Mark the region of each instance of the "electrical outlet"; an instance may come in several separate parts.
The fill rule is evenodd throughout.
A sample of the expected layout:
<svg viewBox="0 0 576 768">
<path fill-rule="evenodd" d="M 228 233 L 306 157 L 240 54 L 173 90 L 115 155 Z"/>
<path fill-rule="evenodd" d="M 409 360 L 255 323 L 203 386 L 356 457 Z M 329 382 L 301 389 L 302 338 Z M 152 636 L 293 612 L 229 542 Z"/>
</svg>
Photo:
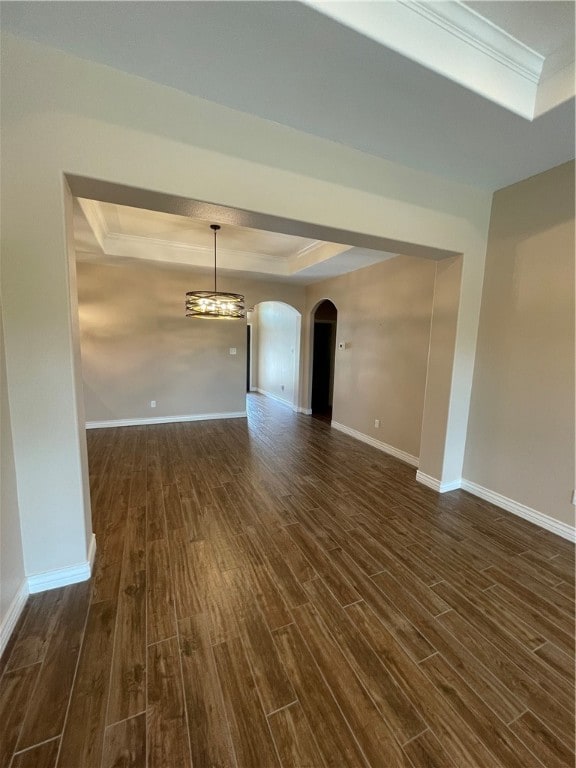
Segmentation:
<svg viewBox="0 0 576 768">
<path fill-rule="evenodd" d="M 374 423 L 374 427 L 377 428 L 381 427 L 380 426 L 380 421 L 379 419 L 375 419 Z"/>
<path fill-rule="evenodd" d="M 572 505 L 576 506 L 576 490 L 573 490 L 572 494 L 572 498 L 571 501 Z"/>
<path fill-rule="evenodd" d="M 150 403 L 150 407 L 152 408 L 156 408 L 156 400 L 151 400 Z"/>
<path fill-rule="evenodd" d="M 229 348 L 229 354 L 232 355 L 236 355 L 237 353 L 237 349 L 238 348 L 233 347 Z"/>
</svg>

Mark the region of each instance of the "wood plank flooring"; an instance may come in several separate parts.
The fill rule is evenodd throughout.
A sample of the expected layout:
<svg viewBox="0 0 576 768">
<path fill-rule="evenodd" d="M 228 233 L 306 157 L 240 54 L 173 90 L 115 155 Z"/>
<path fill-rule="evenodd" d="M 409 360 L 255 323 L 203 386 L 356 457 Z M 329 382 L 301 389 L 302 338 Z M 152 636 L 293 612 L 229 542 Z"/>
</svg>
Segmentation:
<svg viewBox="0 0 576 768">
<path fill-rule="evenodd" d="M 249 419 L 96 430 L 88 432 L 91 493 L 98 552 L 92 581 L 31 597 L 0 665 L 0 768 L 563 768 L 574 765 L 574 549 L 567 542 L 460 490 L 441 496 L 416 483 L 414 469 L 334 430 L 325 422 L 297 414 L 260 396 L 249 396 Z"/>
</svg>

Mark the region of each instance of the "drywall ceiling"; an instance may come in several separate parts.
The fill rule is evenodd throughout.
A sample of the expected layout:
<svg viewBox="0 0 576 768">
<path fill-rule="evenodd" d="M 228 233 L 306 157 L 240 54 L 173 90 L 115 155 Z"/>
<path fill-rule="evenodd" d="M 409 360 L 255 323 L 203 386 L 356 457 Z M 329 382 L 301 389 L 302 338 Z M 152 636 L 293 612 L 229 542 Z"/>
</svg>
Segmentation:
<svg viewBox="0 0 576 768">
<path fill-rule="evenodd" d="M 539 95 L 539 82 L 550 47 L 565 45 L 566 17 L 573 18 L 573 3 L 539 2 L 552 10 L 535 14 L 532 23 L 511 7 L 525 4 L 505 1 L 486 4 L 507 7 L 497 20 L 518 36 L 506 54 L 497 51 L 502 39 L 511 37 L 505 28 L 498 31 L 496 41 L 482 59 L 474 58 L 473 49 L 479 49 L 469 31 L 452 35 L 449 18 L 431 22 L 433 6 L 449 7 L 462 17 L 477 16 L 478 2 L 467 13 L 465 3 L 408 3 L 400 1 L 380 3 L 321 3 L 320 9 L 295 2 L 144 2 L 2 3 L 2 27 L 8 31 L 224 105 L 412 167 L 485 188 L 496 189 L 569 160 L 574 156 L 574 98 L 558 104 L 565 97 L 566 67 L 548 79 L 555 87 Z M 341 8 L 345 13 L 397 11 L 425 21 L 420 33 L 403 35 L 402 51 L 394 50 L 358 20 L 337 21 L 328 14 Z M 446 38 L 446 44 L 429 45 L 431 31 Z M 542 47 L 542 54 L 522 41 Z"/>
<path fill-rule="evenodd" d="M 574 8 L 572 2 L 539 3 L 555 11 L 551 13 L 535 11 L 531 16 L 530 3 L 523 17 L 510 6 L 526 5 L 522 3 L 500 2 L 506 9 L 491 12 L 499 18 L 499 25 L 482 13 L 483 2 L 475 5 L 455 0 L 397 0 L 393 2 L 333 2 L 329 0 L 307 0 L 308 4 L 333 19 L 484 97 L 530 120 L 546 112 L 574 95 L 574 47 L 565 36 L 565 28 L 574 28 Z M 540 48 L 534 49 L 521 38 L 528 39 Z M 558 56 L 560 47 L 566 50 Z M 543 49 L 552 50 L 548 56 Z M 520 29 L 520 38 L 515 34 Z"/>
<path fill-rule="evenodd" d="M 524 0 L 506 3 L 502 0 L 481 0 L 477 2 L 466 2 L 465 5 L 493 23 L 538 53 L 547 56 L 562 48 L 568 48 L 574 56 L 574 2 L 543 0 Z"/>
<path fill-rule="evenodd" d="M 203 270 L 212 270 L 214 263 L 214 236 L 209 222 L 198 218 L 183 216 L 86 199 L 76 198 L 74 216 L 75 249 L 79 261 L 110 261 L 136 259 L 188 266 Z M 305 284 L 347 273 L 393 257 L 397 254 L 310 239 L 230 224 L 223 224 L 217 235 L 217 270 L 246 274 L 254 278 L 280 280 Z"/>
</svg>

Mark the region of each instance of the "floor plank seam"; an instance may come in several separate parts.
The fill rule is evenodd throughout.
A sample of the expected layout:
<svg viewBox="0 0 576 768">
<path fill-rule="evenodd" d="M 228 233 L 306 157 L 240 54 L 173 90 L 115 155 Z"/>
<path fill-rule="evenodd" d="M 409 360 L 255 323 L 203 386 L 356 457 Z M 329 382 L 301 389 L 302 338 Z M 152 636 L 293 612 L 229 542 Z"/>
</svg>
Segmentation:
<svg viewBox="0 0 576 768">
<path fill-rule="evenodd" d="M 62 732 L 50 738 L 29 746 L 22 750 L 14 752 L 14 758 L 18 755 L 24 754 L 32 750 L 61 738 Z"/>
<path fill-rule="evenodd" d="M 459 490 L 444 496 L 415 484 L 413 469 L 331 431 L 329 425 L 291 414 L 257 396 L 249 400 L 253 430 L 249 439 L 246 423 L 206 422 L 99 430 L 88 434 L 91 503 L 100 546 L 90 590 L 80 591 L 56 617 L 44 598 L 30 596 L 9 653 L 18 647 L 15 669 L 7 670 L 10 658 L 2 658 L 0 683 L 14 700 L 14 717 L 0 694 L 0 720 L 9 727 L 8 765 L 21 765 L 16 749 L 29 760 L 70 761 L 77 743 L 78 760 L 95 768 L 111 768 L 122 752 L 129 768 L 189 768 L 211 763 L 233 768 L 304 766 L 349 768 L 401 765 L 471 767 L 568 766 L 573 758 L 573 546 Z M 49 683 L 59 714 L 41 723 L 38 701 L 60 655 L 52 651 L 48 677 L 46 650 L 52 637 L 64 638 L 75 610 L 75 649 L 61 679 Z M 126 540 L 127 514 L 136 509 L 130 542 L 145 542 L 144 553 Z M 145 582 L 144 600 L 131 594 Z M 143 677 L 135 677 L 145 652 Z"/>
<path fill-rule="evenodd" d="M 73 676 L 72 683 L 70 688 L 66 710 L 62 726 L 56 759 L 56 766 L 58 766 L 61 753 L 64 741 L 64 735 L 66 732 L 66 727 L 68 720 L 72 699 L 72 694 L 74 690 L 78 670 L 82 654 L 83 648 L 85 647 L 84 640 L 85 642 L 86 629 L 90 612 L 90 600 L 89 598 L 82 632 L 80 636 L 80 643 Z M 90 598 L 92 590 L 91 586 L 89 597 Z"/>
</svg>

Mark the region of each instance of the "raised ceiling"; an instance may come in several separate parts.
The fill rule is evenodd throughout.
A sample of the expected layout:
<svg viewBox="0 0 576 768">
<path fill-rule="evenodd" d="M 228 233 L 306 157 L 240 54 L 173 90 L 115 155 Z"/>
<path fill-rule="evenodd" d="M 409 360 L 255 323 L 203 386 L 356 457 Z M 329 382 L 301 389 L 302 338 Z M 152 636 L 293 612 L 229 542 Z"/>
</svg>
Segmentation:
<svg viewBox="0 0 576 768">
<path fill-rule="evenodd" d="M 497 189 L 571 159 L 574 155 L 574 97 L 573 56 L 574 4 L 565 2 L 409 2 L 398 0 L 391 2 L 294 3 L 290 2 L 142 2 L 2 3 L 2 27 L 8 31 L 215 102 L 412 167 L 485 188 Z"/>
<path fill-rule="evenodd" d="M 79 198 L 75 206 L 74 226 L 76 255 L 79 260 L 92 261 L 127 259 L 138 259 L 181 265 L 204 270 L 213 269 L 214 245 L 213 234 L 207 220 Z M 225 223 L 218 234 L 217 249 L 218 272 L 224 271 L 247 274 L 255 278 L 281 280 L 306 284 L 350 272 L 393 257 L 397 254 L 310 239 Z"/>
<path fill-rule="evenodd" d="M 308 4 L 341 23 L 531 121 L 574 95 L 574 5 L 570 2 L 523 2 L 473 3 L 444 0 L 396 0 L 392 2 L 332 2 L 328 0 L 307 0 Z"/>
</svg>

